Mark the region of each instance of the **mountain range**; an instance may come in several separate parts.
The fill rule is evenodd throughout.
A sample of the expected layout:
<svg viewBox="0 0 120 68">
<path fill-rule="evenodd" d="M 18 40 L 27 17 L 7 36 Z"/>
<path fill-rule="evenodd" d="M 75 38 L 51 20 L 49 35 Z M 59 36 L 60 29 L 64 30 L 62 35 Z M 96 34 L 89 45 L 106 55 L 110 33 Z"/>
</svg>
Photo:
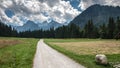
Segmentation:
<svg viewBox="0 0 120 68">
<path fill-rule="evenodd" d="M 47 30 L 51 28 L 56 28 L 61 26 L 64 25 L 57 22 L 52 20 L 52 21 L 48 23 L 49 22 L 45 21 L 42 23 L 37 24 L 30 20 L 29 20 L 22 26 L 16 26 L 15 29 L 19 32 L 26 31 L 30 30 L 29 31 L 39 30 L 40 29 Z"/>
<path fill-rule="evenodd" d="M 108 21 L 109 17 L 113 17 L 115 19 L 118 17 L 116 16 L 120 16 L 120 7 L 117 6 L 117 7 L 110 6 L 104 5 L 105 6 L 101 5 L 95 4 L 97 5 L 93 5 L 89 7 L 80 14 L 73 19 L 70 23 L 73 23 L 80 26 L 81 27 L 82 27 L 89 21 L 87 20 L 91 20 L 92 19 L 94 24 L 97 26 L 103 23 L 108 23 Z"/>
<path fill-rule="evenodd" d="M 92 19 L 94 24 L 97 26 L 103 23 L 106 23 L 107 25 L 109 17 L 112 17 L 116 19 L 118 15 L 119 17 L 120 15 L 120 7 L 116 6 L 118 7 L 108 6 L 106 4 L 106 6 L 95 4 L 97 5 L 93 5 L 89 7 L 80 14 L 73 19 L 70 23 L 73 23 L 81 27 L 85 27 L 83 26 L 89 21 L 87 20 L 91 20 Z M 39 23 L 37 24 L 32 21 L 28 20 L 23 26 L 19 26 L 15 27 L 16 30 L 20 32 L 22 31 L 26 31 L 30 30 L 30 31 L 42 29 L 45 30 L 47 30 L 53 27 L 56 28 L 60 27 L 61 26 L 65 24 L 61 24 L 53 20 L 49 21 L 51 22 L 44 21 L 43 23 Z"/>
</svg>

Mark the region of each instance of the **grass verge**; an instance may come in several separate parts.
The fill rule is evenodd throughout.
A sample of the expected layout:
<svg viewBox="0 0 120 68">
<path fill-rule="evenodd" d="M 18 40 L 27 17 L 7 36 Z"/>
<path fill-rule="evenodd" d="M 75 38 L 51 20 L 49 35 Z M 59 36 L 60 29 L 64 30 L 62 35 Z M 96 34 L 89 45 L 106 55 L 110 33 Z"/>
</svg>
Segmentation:
<svg viewBox="0 0 120 68">
<path fill-rule="evenodd" d="M 32 68 L 33 58 L 36 50 L 36 46 L 39 39 L 29 38 L 13 38 L 9 37 L 11 38 L 7 37 L 2 37 L 0 38 L 1 42 L 2 45 L 0 45 L 1 46 L 3 47 L 0 48 L 0 68 Z M 7 43 L 2 43 L 5 42 Z M 17 40 L 17 44 L 16 42 Z"/>
</svg>

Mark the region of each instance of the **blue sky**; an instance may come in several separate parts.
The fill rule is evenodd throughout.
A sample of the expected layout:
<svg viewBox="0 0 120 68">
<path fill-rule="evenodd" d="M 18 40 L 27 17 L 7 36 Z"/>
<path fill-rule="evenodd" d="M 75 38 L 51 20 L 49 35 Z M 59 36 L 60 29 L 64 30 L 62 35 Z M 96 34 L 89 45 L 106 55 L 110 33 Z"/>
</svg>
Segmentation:
<svg viewBox="0 0 120 68">
<path fill-rule="evenodd" d="M 6 8 L 5 13 L 9 18 L 13 18 L 11 17 L 15 15 L 13 11 L 9 9 L 7 9 Z"/>
<path fill-rule="evenodd" d="M 57 21 L 58 23 L 62 23 L 69 22 L 72 20 L 83 11 L 90 6 L 95 4 L 108 5 L 116 6 L 120 6 L 120 0 L 0 0 L 0 20 L 6 23 L 11 25 L 20 26 L 24 24 L 27 20 L 31 20 L 35 22 L 36 23 L 41 23 L 43 22 L 51 19 Z"/>
<path fill-rule="evenodd" d="M 64 1 L 69 1 L 72 7 L 79 10 L 80 11 L 82 11 L 80 7 L 79 6 L 81 0 L 66 0 Z"/>
</svg>

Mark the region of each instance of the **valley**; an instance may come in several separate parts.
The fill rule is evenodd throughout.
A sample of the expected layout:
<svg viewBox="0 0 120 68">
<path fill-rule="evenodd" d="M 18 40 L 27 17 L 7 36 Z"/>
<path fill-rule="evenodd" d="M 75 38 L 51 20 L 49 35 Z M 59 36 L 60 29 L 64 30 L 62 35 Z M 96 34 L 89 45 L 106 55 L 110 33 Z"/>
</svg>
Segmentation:
<svg viewBox="0 0 120 68">
<path fill-rule="evenodd" d="M 120 68 L 120 1 L 118 0 L 0 0 L 0 68 Z M 107 59 L 108 57 L 108 61 L 107 63 Z M 97 59 L 96 57 L 97 54 Z"/>
</svg>

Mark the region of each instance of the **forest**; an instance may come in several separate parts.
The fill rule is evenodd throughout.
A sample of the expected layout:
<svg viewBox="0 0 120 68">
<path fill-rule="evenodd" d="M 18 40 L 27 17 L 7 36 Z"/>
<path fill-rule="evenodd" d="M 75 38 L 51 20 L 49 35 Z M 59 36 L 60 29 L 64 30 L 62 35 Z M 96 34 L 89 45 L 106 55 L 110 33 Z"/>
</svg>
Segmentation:
<svg viewBox="0 0 120 68">
<path fill-rule="evenodd" d="M 120 37 L 120 19 L 118 16 L 117 19 L 113 19 L 113 17 L 109 17 L 107 24 L 105 23 L 102 24 L 97 26 L 94 24 L 93 19 L 88 20 L 87 24 L 82 28 L 81 29 L 78 25 L 71 23 L 65 26 L 64 24 L 62 27 L 57 27 L 59 28 L 54 29 L 54 27 L 53 27 L 48 30 L 41 30 L 43 29 L 31 31 L 18 32 L 12 27 L 5 24 L 0 21 L 0 36 L 3 37 L 19 37 L 34 38 L 94 38 L 109 39 L 119 39 Z"/>
</svg>

